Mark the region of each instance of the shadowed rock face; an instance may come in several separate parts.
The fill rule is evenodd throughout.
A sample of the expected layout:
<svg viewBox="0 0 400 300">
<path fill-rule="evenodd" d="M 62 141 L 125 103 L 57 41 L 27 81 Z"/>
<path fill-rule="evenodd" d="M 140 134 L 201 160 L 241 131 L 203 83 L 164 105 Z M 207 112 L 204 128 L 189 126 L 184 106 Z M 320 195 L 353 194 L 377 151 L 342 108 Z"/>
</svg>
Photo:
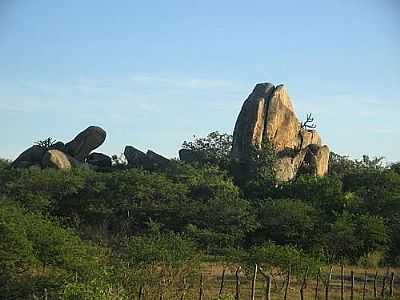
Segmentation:
<svg viewBox="0 0 400 300">
<path fill-rule="evenodd" d="M 287 88 L 282 85 L 276 87 L 270 83 L 262 83 L 257 85 L 244 103 L 236 123 L 233 136 L 232 157 L 240 162 L 244 163 L 248 160 L 251 147 L 261 147 L 264 140 L 273 143 L 279 157 L 276 168 L 277 172 L 277 179 L 283 181 L 288 181 L 294 178 L 299 170 L 305 165 L 309 168 L 311 173 L 317 176 L 322 176 L 327 175 L 330 152 L 328 146 L 321 146 L 321 139 L 317 131 L 302 128 L 301 123 L 296 115 L 293 104 L 288 94 Z"/>
<path fill-rule="evenodd" d="M 92 151 L 97 148 L 105 141 L 106 137 L 106 132 L 102 128 L 95 126 L 91 126 L 86 129 L 80 133 L 71 141 L 65 145 L 66 152 L 83 163 L 90 153 Z"/>
<path fill-rule="evenodd" d="M 45 155 L 45 150 L 41 147 L 37 145 L 34 145 L 23 152 L 15 159 L 11 166 L 15 168 L 24 168 L 36 165 L 40 166 L 44 153 Z"/>
<path fill-rule="evenodd" d="M 112 159 L 108 155 L 101 153 L 94 152 L 90 154 L 86 160 L 86 164 L 87 162 L 88 164 L 99 168 L 103 168 L 108 169 L 106 168 L 111 168 L 112 164 Z"/>
<path fill-rule="evenodd" d="M 148 170 L 153 170 L 166 168 L 170 165 L 170 160 L 157 153 L 153 151 L 149 150 L 145 153 L 131 146 L 125 146 L 124 154 L 128 162 L 128 166 L 131 167 L 139 168 L 141 167 Z"/>
</svg>

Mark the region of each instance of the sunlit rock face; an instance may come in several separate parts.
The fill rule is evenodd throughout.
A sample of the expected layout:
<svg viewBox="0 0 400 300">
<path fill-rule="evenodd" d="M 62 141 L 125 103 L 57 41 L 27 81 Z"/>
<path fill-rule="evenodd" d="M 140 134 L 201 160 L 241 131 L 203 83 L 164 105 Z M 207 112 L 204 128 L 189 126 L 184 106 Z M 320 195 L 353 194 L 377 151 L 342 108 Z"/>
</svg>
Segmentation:
<svg viewBox="0 0 400 300">
<path fill-rule="evenodd" d="M 313 175 L 318 176 L 323 176 L 327 174 L 330 154 L 329 147 L 322 145 L 321 138 L 317 131 L 307 128 L 299 120 L 296 114 L 293 103 L 289 96 L 287 88 L 283 85 L 274 86 L 272 83 L 259 83 L 254 89 L 244 103 L 237 119 L 233 136 L 232 157 L 239 162 L 244 164 L 248 161 L 250 152 L 252 147 L 260 148 L 263 144 L 263 141 L 272 143 L 277 152 L 278 160 L 276 167 L 277 179 L 281 181 L 289 181 L 295 178 L 300 169 L 303 168 Z"/>
</svg>

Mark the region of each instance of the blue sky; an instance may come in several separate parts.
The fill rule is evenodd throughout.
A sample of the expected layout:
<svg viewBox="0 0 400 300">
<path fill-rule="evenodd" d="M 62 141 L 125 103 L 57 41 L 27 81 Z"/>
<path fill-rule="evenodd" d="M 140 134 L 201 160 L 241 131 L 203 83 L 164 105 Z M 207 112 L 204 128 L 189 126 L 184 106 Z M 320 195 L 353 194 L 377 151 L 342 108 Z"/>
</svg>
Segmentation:
<svg viewBox="0 0 400 300">
<path fill-rule="evenodd" d="M 194 135 L 203 136 L 214 130 L 231 133 L 242 103 L 257 82 L 282 83 L 286 85 L 300 118 L 312 111 L 324 142 L 336 152 L 358 158 L 363 154 L 386 157 L 390 161 L 400 161 L 400 0 L 273 1 L 237 1 L 231 0 L 171 1 L 29 0 L 0 0 L 0 157 L 12 159 L 35 141 L 50 137 L 67 142 L 88 125 L 101 125 L 108 133 L 106 141 L 98 150 L 111 154 L 120 154 L 126 144 L 144 150 L 151 149 L 169 157 L 176 157 L 181 143 Z"/>
</svg>

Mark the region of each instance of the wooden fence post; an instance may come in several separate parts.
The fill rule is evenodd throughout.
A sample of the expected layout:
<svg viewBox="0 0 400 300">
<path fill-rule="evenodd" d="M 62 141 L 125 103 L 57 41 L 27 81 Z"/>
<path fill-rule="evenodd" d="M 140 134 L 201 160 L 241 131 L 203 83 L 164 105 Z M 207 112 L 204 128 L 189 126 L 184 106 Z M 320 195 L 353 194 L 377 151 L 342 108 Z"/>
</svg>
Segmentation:
<svg viewBox="0 0 400 300">
<path fill-rule="evenodd" d="M 236 293 L 235 300 L 240 300 L 240 273 L 241 267 L 239 266 L 236 271 Z"/>
<path fill-rule="evenodd" d="M 221 281 L 220 288 L 218 296 L 218 299 L 220 299 L 222 295 L 223 291 L 225 278 L 225 274 L 226 270 L 224 268 L 222 275 Z"/>
<path fill-rule="evenodd" d="M 374 279 L 374 297 L 376 300 L 377 296 L 377 283 L 378 275 L 378 271 L 376 271 Z"/>
<path fill-rule="evenodd" d="M 368 278 L 367 275 L 367 271 L 365 271 L 364 282 L 363 289 L 362 300 L 365 300 L 366 294 L 366 290 Z"/>
<path fill-rule="evenodd" d="M 309 269 L 308 265 L 304 275 L 302 283 L 300 290 L 300 292 L 301 300 L 304 300 L 304 289 L 306 288 L 307 280 Z"/>
<path fill-rule="evenodd" d="M 344 300 L 344 265 L 342 265 L 341 268 L 341 300 Z"/>
<path fill-rule="evenodd" d="M 201 273 L 200 278 L 200 283 L 199 296 L 199 300 L 203 300 L 204 298 L 204 292 L 203 288 L 204 290 L 203 274 L 204 273 Z"/>
<path fill-rule="evenodd" d="M 352 300 L 354 299 L 354 295 L 355 279 L 354 272 L 352 269 L 351 274 L 351 292 L 350 299 Z"/>
<path fill-rule="evenodd" d="M 289 265 L 289 268 L 287 274 L 287 280 L 285 289 L 284 300 L 287 300 L 288 293 L 290 284 L 291 274 L 291 265 Z"/>
<path fill-rule="evenodd" d="M 329 300 L 329 296 L 330 284 L 333 270 L 333 266 L 331 266 L 330 269 L 327 280 L 326 279 L 325 295 L 325 300 Z"/>
<path fill-rule="evenodd" d="M 391 273 L 390 286 L 390 296 L 393 297 L 394 295 L 394 286 L 395 276 L 394 272 Z"/>
<path fill-rule="evenodd" d="M 183 289 L 182 294 L 180 300 L 184 300 L 185 299 L 187 286 L 186 283 L 186 279 L 184 276 L 183 281 Z"/>
<path fill-rule="evenodd" d="M 46 287 L 44 290 L 44 300 L 48 300 L 48 291 Z"/>
<path fill-rule="evenodd" d="M 139 290 L 138 299 L 141 300 L 143 299 L 144 294 L 144 290 L 143 286 L 140 286 Z"/>
<path fill-rule="evenodd" d="M 314 299 L 317 300 L 319 299 L 319 286 L 321 271 L 321 269 L 319 269 L 317 275 L 316 282 L 315 295 Z"/>
<path fill-rule="evenodd" d="M 256 280 L 258 268 L 257 264 L 255 264 L 254 272 L 252 281 L 251 296 L 251 300 L 255 300 L 256 288 Z"/>
<path fill-rule="evenodd" d="M 384 275 L 382 285 L 381 293 L 381 297 L 383 298 L 385 294 L 386 285 L 386 281 L 388 270 L 387 271 Z"/>
<path fill-rule="evenodd" d="M 266 300 L 271 300 L 271 289 L 272 281 L 272 277 L 269 273 L 268 276 L 267 280 L 266 293 Z"/>
</svg>

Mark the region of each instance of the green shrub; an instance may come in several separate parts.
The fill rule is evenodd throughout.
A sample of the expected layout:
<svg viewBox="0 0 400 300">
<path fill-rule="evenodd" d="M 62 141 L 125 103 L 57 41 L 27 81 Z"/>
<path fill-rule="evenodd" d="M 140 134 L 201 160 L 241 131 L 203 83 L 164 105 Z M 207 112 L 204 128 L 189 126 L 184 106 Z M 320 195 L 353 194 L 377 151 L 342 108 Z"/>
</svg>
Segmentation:
<svg viewBox="0 0 400 300">
<path fill-rule="evenodd" d="M 253 247 L 248 251 L 248 255 L 246 259 L 247 265 L 249 269 L 253 268 L 255 264 L 262 266 L 266 270 L 272 270 L 272 268 L 278 268 L 285 271 L 290 267 L 293 273 L 298 274 L 303 274 L 308 267 L 311 274 L 315 274 L 322 265 L 321 259 L 306 255 L 305 253 L 291 246 L 285 246 L 277 245 L 271 242 L 259 246 Z"/>
</svg>

